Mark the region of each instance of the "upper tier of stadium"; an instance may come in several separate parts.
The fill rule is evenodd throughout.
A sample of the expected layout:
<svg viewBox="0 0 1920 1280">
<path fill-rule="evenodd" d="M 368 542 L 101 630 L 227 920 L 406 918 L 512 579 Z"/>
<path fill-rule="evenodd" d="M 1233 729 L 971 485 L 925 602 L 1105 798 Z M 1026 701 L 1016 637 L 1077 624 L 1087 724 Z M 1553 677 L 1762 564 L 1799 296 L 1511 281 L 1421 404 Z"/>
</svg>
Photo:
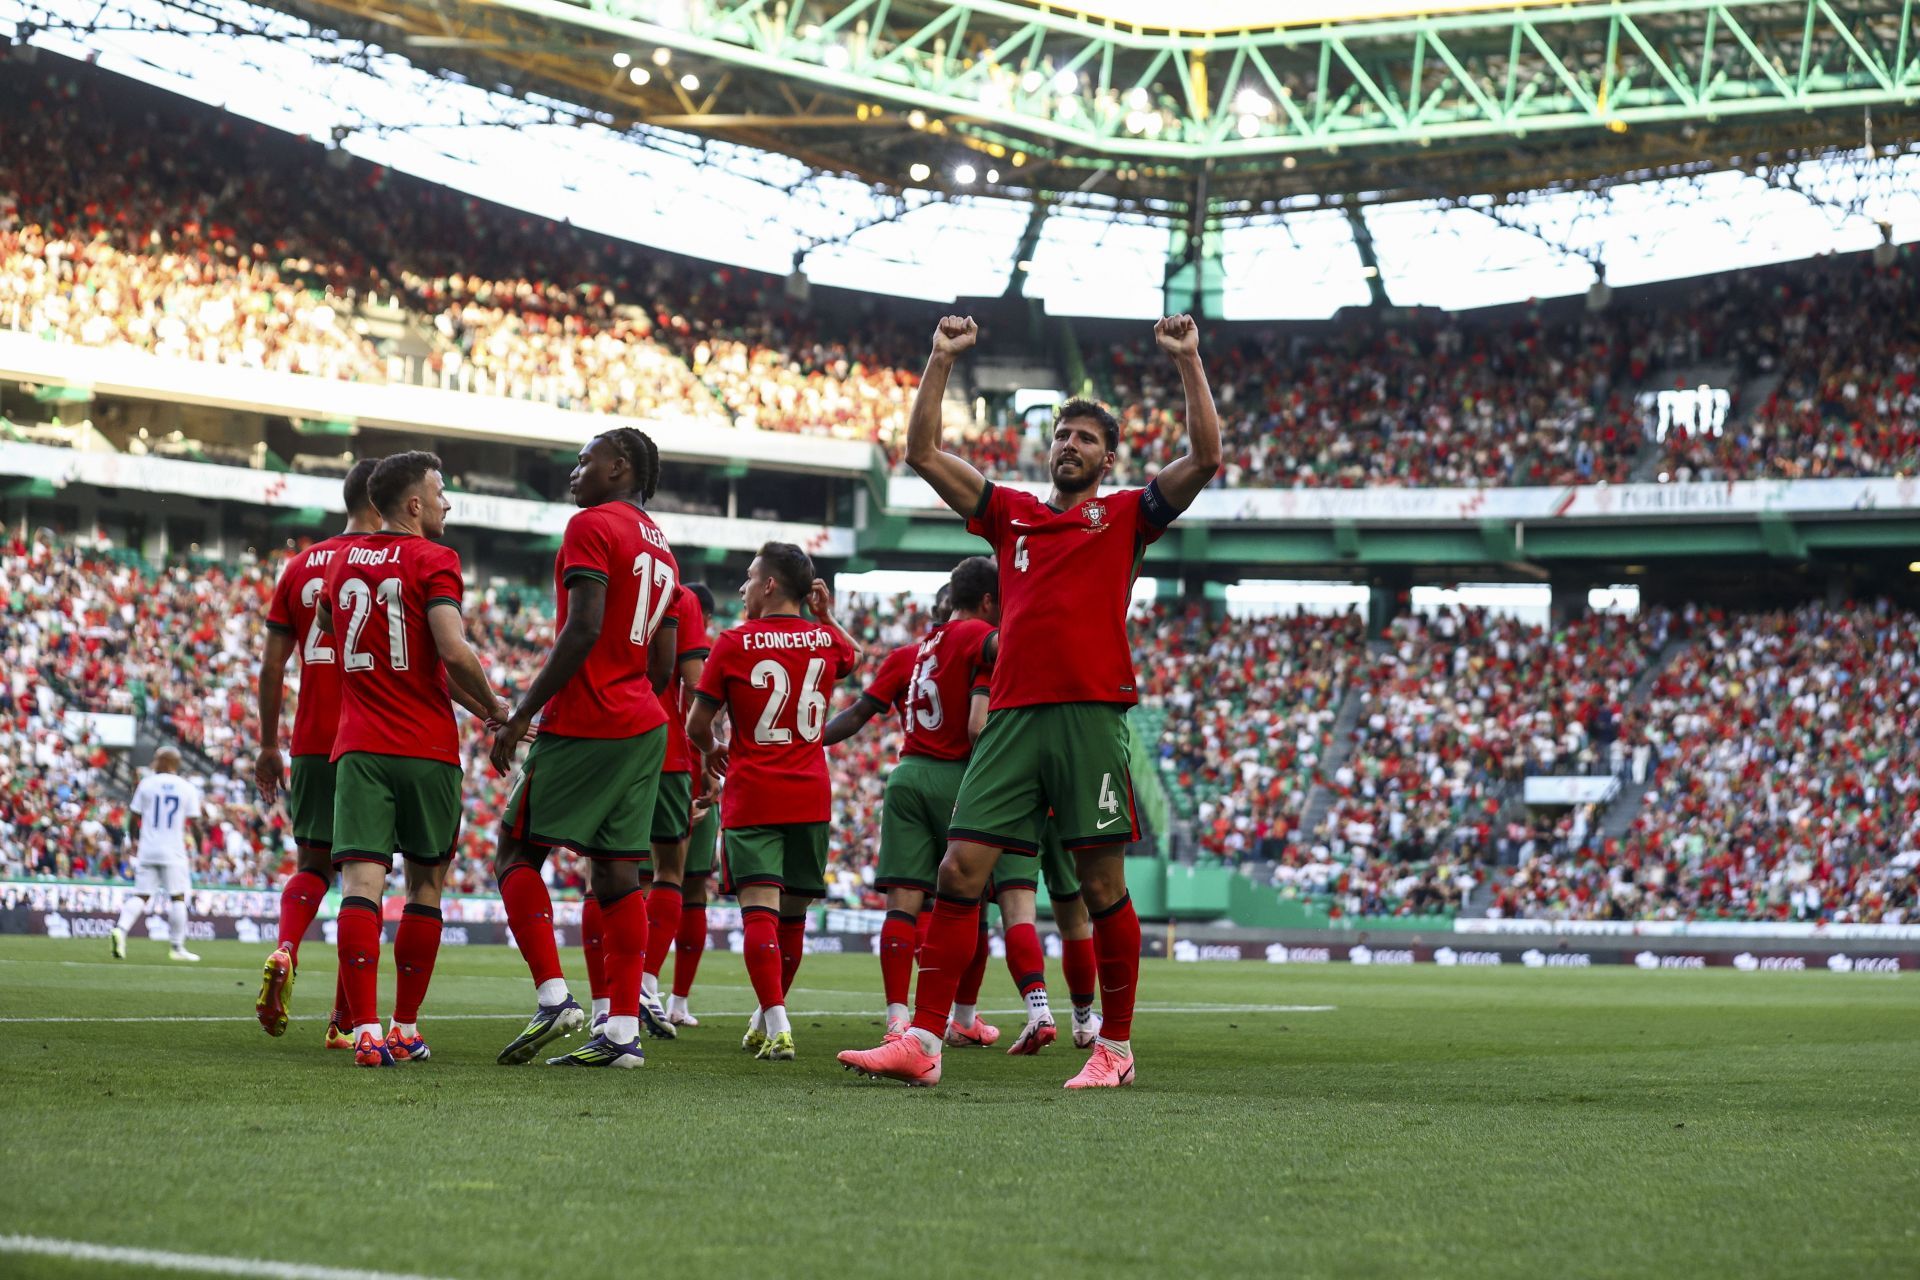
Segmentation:
<svg viewBox="0 0 1920 1280">
<path fill-rule="evenodd" d="M 360 383 L 406 381 L 582 411 L 874 443 L 895 461 L 936 307 L 824 289 L 798 300 L 780 278 L 661 253 L 503 208 L 364 163 L 76 63 L 48 59 L 0 72 L 0 101 L 18 133 L 0 168 L 0 327 L 59 343 L 154 352 L 173 358 Z M 1264 488 L 1579 485 L 1598 481 L 1903 476 L 1920 467 L 1920 287 L 1910 253 L 1791 264 L 1618 293 L 1604 311 L 1577 302 L 1465 313 L 1356 311 L 1327 324 L 1208 325 L 1204 338 L 1227 428 L 1226 486 Z M 1042 320 L 1021 307 L 981 300 L 989 338 L 948 404 L 949 441 L 996 477 L 1037 479 L 1045 467 L 1045 422 L 1016 413 L 1016 388 L 1098 395 L 1120 406 L 1125 430 L 1114 479 L 1141 482 L 1181 445 L 1181 407 L 1143 325 Z"/>
</svg>

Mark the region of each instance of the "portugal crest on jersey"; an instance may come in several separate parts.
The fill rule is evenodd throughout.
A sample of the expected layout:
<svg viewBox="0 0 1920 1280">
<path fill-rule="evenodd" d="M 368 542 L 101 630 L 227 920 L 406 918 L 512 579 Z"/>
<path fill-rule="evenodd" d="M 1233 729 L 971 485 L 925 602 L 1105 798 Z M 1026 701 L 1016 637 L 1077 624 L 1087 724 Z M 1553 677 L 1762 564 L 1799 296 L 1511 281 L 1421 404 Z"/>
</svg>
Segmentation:
<svg viewBox="0 0 1920 1280">
<path fill-rule="evenodd" d="M 1083 508 L 1084 515 L 1090 525 L 1097 527 L 1103 524 L 1105 513 L 1104 504 L 1100 501 L 1096 500 L 1087 503 Z"/>
</svg>

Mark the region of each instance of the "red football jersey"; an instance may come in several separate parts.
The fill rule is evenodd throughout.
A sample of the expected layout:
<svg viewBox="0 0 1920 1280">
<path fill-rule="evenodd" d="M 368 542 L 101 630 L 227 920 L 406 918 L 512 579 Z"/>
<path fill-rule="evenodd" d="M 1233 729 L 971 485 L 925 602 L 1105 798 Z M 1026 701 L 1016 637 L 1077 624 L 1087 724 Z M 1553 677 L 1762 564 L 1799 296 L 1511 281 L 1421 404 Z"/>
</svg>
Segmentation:
<svg viewBox="0 0 1920 1280">
<path fill-rule="evenodd" d="M 920 643 L 903 646 L 889 653 L 865 692 L 868 697 L 899 712 L 904 738 L 901 756 L 915 755 L 950 761 L 968 759 L 972 746 L 968 733 L 968 712 L 973 689 L 980 687 L 984 674 L 981 649 L 995 628 L 980 619 L 965 619 L 934 627 Z"/>
<path fill-rule="evenodd" d="M 683 585 L 678 591 L 674 607 L 668 615 L 676 630 L 675 675 L 670 678 L 664 703 L 668 718 L 668 738 L 663 773 L 692 772 L 692 752 L 685 733 L 685 701 L 681 696 L 678 672 L 680 663 L 689 658 L 705 658 L 709 652 L 704 612 L 697 597 Z"/>
<path fill-rule="evenodd" d="M 419 536 L 384 531 L 353 539 L 328 567 L 326 591 L 339 650 L 341 685 L 339 726 L 331 751 L 334 759 L 355 751 L 460 763 L 459 745 L 445 671 L 427 620 L 428 609 L 441 600 L 460 606 L 464 597 L 461 564 L 457 551 Z"/>
<path fill-rule="evenodd" d="M 1063 513 L 1024 491 L 989 483 L 967 529 L 994 545 L 998 567 L 1001 608 L 1000 638 L 992 685 L 990 708 L 1079 702 L 1136 703 L 1137 693 L 1126 624 L 1133 585 L 1147 546 L 1158 539 L 1177 514 L 1153 486 L 1089 498 Z"/>
<path fill-rule="evenodd" d="M 854 648 L 837 630 L 793 615 L 778 615 L 747 622 L 716 637 L 694 696 L 727 708 L 732 725 L 727 780 L 722 792 L 722 828 L 818 822 L 829 820 L 830 791 L 823 739 L 833 685 L 850 674 L 858 663 Z"/>
<path fill-rule="evenodd" d="M 665 536 L 644 510 L 620 500 L 580 511 L 569 520 L 555 566 L 556 636 L 568 617 L 567 585 L 576 577 L 594 578 L 607 584 L 603 628 L 584 662 L 542 711 L 539 722 L 542 732 L 573 737 L 603 739 L 632 737 L 662 726 L 668 718 L 648 678 L 648 648 L 673 604 L 678 587 L 678 568 Z"/>
<path fill-rule="evenodd" d="M 295 756 L 331 755 L 339 718 L 341 677 L 334 637 L 319 626 L 319 605 L 325 593 L 327 572 L 334 559 L 360 535 L 338 534 L 318 542 L 289 558 L 276 584 L 265 621 L 269 629 L 295 637 L 300 676 L 290 753 Z"/>
</svg>

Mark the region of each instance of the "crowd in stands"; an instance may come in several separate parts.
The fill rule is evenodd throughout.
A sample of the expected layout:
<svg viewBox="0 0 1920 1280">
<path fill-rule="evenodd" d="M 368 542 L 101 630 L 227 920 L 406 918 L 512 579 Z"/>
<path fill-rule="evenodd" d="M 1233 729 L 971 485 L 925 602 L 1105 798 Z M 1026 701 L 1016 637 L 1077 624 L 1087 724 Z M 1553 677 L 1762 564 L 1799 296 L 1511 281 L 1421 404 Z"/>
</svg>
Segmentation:
<svg viewBox="0 0 1920 1280">
<path fill-rule="evenodd" d="M 1409 914 L 1467 906 L 1509 916 L 1617 919 L 1721 917 L 1875 922 L 1920 919 L 1914 850 L 1920 845 L 1920 618 L 1883 604 L 1733 615 L 1697 608 L 1638 616 L 1596 615 L 1545 628 L 1458 607 L 1400 619 L 1371 639 L 1357 616 L 1215 617 L 1197 606 L 1141 607 L 1133 619 L 1143 707 L 1137 716 L 1188 856 L 1225 861 L 1345 916 Z M 129 713 L 181 746 L 209 801 L 194 874 L 201 885 L 273 888 L 292 864 L 284 807 L 260 804 L 250 776 L 256 745 L 253 688 L 274 564 L 148 566 L 39 539 L 0 547 L 0 869 L 7 874 L 128 879 L 126 762 L 64 721 L 67 710 Z M 898 750 L 898 726 L 887 716 L 829 754 L 835 784 L 828 896 L 838 904 L 870 907 L 885 777 Z M 516 591 L 480 590 L 468 598 L 468 630 L 496 686 L 512 696 L 525 687 L 551 639 L 551 617 Z M 1650 786 L 1625 833 L 1604 834 L 1592 809 L 1529 816 L 1513 800 L 1528 773 L 1640 773 Z M 450 882 L 452 892 L 491 893 L 491 851 L 506 788 L 485 761 L 483 728 L 460 713 L 467 749 L 466 818 Z M 866 654 L 845 701 L 889 651 L 925 630 L 925 611 L 901 598 L 856 601 L 844 617 Z M 584 888 L 584 867 L 562 854 L 550 871 L 562 891 Z"/>
<path fill-rule="evenodd" d="M 853 317 L 795 302 L 774 275 L 681 260 L 438 188 L 212 110 L 126 86 L 96 69 L 49 58 L 0 89 L 14 144 L 0 155 L 0 326 L 93 346 L 124 346 L 200 360 L 365 382 L 415 376 L 446 388 L 548 401 L 561 407 L 876 441 L 898 459 L 933 311 L 889 300 Z M 1236 326 L 1207 344 L 1227 444 L 1223 484 L 1292 487 L 1556 485 L 1628 480 L 1644 457 L 1673 479 L 1911 474 L 1920 464 L 1920 290 L 1910 257 L 1885 269 L 1862 259 L 1797 264 L 1713 277 L 1686 294 L 1620 300 L 1603 313 L 1527 308 L 1480 316 L 1422 314 L 1401 322 L 1366 316 L 1280 334 Z M 1123 409 L 1117 480 L 1144 482 L 1182 442 L 1183 410 L 1178 382 L 1144 333 L 1089 360 L 1093 380 Z M 1702 361 L 1736 371 L 1733 413 L 1721 431 L 1677 429 L 1654 445 L 1633 394 Z M 993 475 L 1044 476 L 1045 433 L 950 410 L 948 435 Z M 409 318 L 424 345 L 417 362 L 373 341 L 359 313 L 372 303 Z"/>
<path fill-rule="evenodd" d="M 1920 743 L 1912 729 L 1920 715 L 1920 618 L 1882 604 L 1730 616 L 1698 610 L 1685 620 L 1692 638 L 1654 682 L 1644 713 L 1644 733 L 1656 757 L 1651 788 L 1625 837 L 1593 848 L 1543 855 L 1522 867 L 1505 890 L 1501 908 L 1517 913 L 1617 919 L 1714 917 L 1871 922 L 1919 919 L 1913 850 L 1920 849 Z"/>
</svg>

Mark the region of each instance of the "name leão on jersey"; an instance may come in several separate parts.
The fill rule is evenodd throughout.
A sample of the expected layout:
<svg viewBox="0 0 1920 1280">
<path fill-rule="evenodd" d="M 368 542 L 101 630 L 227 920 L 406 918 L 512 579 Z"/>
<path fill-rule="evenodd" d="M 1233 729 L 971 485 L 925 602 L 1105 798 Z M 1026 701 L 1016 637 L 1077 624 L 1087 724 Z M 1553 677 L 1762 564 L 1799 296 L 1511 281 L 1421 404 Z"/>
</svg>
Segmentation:
<svg viewBox="0 0 1920 1280">
<path fill-rule="evenodd" d="M 806 631 L 749 631 L 741 637 L 742 647 L 749 650 L 806 650 L 831 648 L 837 640 L 831 632 L 819 629 L 811 629 Z"/>
</svg>

